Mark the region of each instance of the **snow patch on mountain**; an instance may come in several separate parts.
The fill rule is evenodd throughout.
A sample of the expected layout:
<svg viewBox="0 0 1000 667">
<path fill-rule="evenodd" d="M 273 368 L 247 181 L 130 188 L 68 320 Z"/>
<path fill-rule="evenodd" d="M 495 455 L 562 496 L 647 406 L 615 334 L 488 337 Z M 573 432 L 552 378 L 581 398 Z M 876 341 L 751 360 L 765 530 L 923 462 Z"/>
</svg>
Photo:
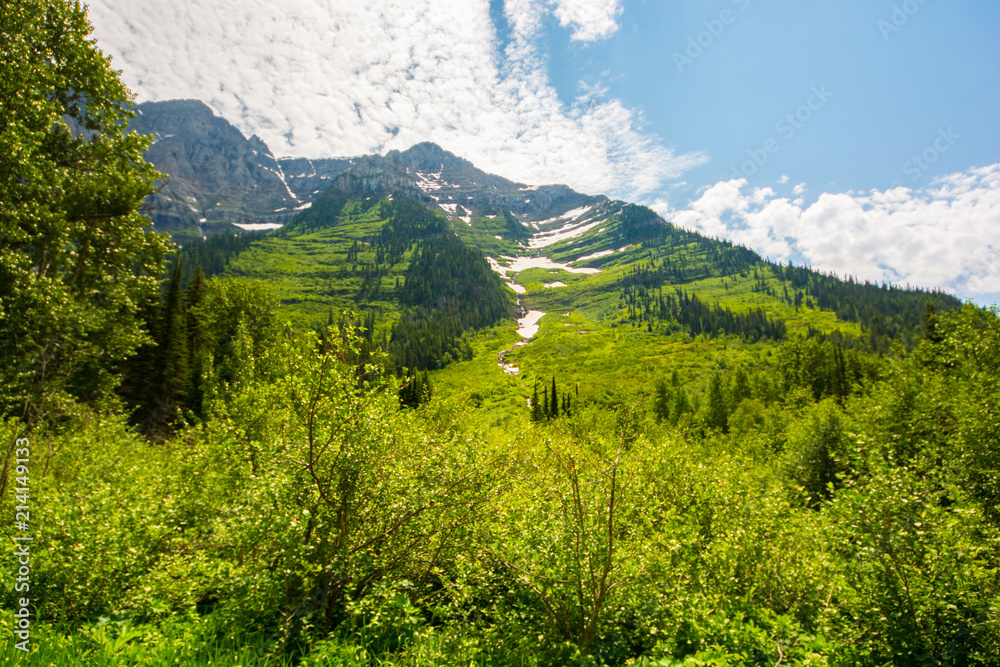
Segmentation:
<svg viewBox="0 0 1000 667">
<path fill-rule="evenodd" d="M 578 222 L 571 222 L 556 230 L 539 234 L 530 240 L 529 247 L 533 249 L 539 249 L 551 246 L 561 242 L 580 237 L 607 221 L 602 218 L 595 220 L 584 220 L 582 223 Z"/>
</svg>

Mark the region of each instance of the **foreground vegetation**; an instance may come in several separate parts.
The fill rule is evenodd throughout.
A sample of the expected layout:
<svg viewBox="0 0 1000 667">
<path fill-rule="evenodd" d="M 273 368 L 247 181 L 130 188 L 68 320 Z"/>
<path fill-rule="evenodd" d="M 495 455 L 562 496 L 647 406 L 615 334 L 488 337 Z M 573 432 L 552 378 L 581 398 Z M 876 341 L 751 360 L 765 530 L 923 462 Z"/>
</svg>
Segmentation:
<svg viewBox="0 0 1000 667">
<path fill-rule="evenodd" d="M 623 390 L 617 402 L 584 401 L 572 414 L 529 426 L 527 413 L 498 429 L 467 406 L 439 397 L 415 411 L 400 406 L 397 381 L 373 359 L 359 366 L 359 339 L 335 330 L 323 342 L 311 334 L 282 334 L 257 348 L 241 326 L 230 379 L 210 386 L 207 416 L 155 445 L 136 435 L 120 416 L 90 410 L 33 432 L 35 553 L 32 567 L 35 664 L 562 664 L 993 664 L 1000 648 L 1000 478 L 998 474 L 1000 326 L 996 313 L 970 307 L 928 320 L 932 332 L 913 354 L 887 358 L 860 352 L 839 372 L 837 344 L 816 339 L 787 342 L 766 366 L 721 374 L 689 412 L 673 416 L 669 378 L 651 396 Z M 14 609 L 12 573 L 2 571 L 5 610 Z M 8 420 L 3 437 L 13 438 L 21 427 Z M 11 633 L 15 620 L 8 610 L 1 623 Z M 9 493 L 1 511 L 14 512 Z"/>
<path fill-rule="evenodd" d="M 950 296 L 869 285 L 761 262 L 755 254 L 669 227 L 639 207 L 626 207 L 580 246 L 554 246 L 559 261 L 602 252 L 602 273 L 584 278 L 567 271 L 525 270 L 523 304 L 549 313 L 532 343 L 515 348 L 513 296 L 492 273 L 477 244 L 506 252 L 516 247 L 493 232 L 522 231 L 511 215 L 488 214 L 455 236 L 442 216 L 400 196 L 353 199 L 332 191 L 280 235 L 197 244 L 168 270 L 169 240 L 145 230 L 139 208 L 157 178 L 140 156 L 149 140 L 125 133 L 128 93 L 91 42 L 83 6 L 61 0 L 16 0 L 0 14 L 0 346 L 1 530 L 14 554 L 0 568 L 0 662 L 41 665 L 992 665 L 1000 653 L 1000 324 L 997 310 L 956 305 Z M 496 366 L 500 352 L 522 372 L 512 377 Z"/>
</svg>

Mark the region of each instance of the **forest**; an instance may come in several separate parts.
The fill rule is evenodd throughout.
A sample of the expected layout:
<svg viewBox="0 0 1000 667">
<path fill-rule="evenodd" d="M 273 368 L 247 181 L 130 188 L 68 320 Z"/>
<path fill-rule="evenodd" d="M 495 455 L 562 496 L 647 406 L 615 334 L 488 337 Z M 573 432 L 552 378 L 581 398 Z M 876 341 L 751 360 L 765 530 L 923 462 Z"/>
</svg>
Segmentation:
<svg viewBox="0 0 1000 667">
<path fill-rule="evenodd" d="M 150 138 L 123 131 L 131 95 L 91 41 L 84 6 L 60 0 L 18 0 L 0 15 L 5 54 L 0 85 L 0 425 L 4 459 L 0 487 L 0 526 L 7 545 L 0 567 L 0 663 L 53 666 L 624 665 L 667 667 L 710 665 L 997 665 L 1000 652 L 1000 312 L 934 292 L 863 283 L 761 261 L 754 252 L 652 222 L 647 209 L 625 207 L 615 220 L 612 241 L 637 247 L 598 277 L 529 269 L 525 299 L 550 311 L 537 336 L 517 336 L 515 298 L 477 248 L 458 239 L 441 214 L 401 195 L 355 199 L 332 191 L 276 235 L 208 239 L 183 249 L 148 228 L 142 205 L 160 177 L 142 157 Z M 283 280 L 303 260 L 309 291 Z M 506 350 L 522 365 L 517 378 L 497 367 Z M 555 278 L 580 281 L 557 289 L 530 287 Z"/>
</svg>

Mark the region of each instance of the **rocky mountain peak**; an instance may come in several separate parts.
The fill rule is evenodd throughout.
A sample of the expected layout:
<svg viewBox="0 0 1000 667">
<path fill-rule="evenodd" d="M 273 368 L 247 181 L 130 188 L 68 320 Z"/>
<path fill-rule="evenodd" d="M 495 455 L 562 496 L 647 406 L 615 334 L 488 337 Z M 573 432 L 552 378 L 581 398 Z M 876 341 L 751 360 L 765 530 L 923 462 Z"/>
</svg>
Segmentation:
<svg viewBox="0 0 1000 667">
<path fill-rule="evenodd" d="M 154 227 L 161 231 L 169 231 L 181 241 L 187 235 L 203 235 L 233 229 L 233 225 L 251 228 L 282 225 L 328 187 L 332 177 L 353 165 L 351 160 L 322 160 L 291 163 L 298 178 L 287 178 L 280 163 L 263 140 L 255 135 L 247 139 L 241 131 L 198 100 L 171 100 L 139 104 L 130 128 L 140 133 L 153 135 L 153 142 L 145 156 L 160 171 L 168 175 L 162 189 L 149 200 Z"/>
</svg>

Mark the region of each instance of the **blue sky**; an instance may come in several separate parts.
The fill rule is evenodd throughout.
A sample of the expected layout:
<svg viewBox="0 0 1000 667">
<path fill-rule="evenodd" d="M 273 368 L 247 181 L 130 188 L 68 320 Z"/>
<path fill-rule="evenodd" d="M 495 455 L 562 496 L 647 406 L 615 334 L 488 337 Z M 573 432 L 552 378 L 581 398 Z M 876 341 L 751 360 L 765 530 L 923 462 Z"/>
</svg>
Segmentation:
<svg viewBox="0 0 1000 667">
<path fill-rule="evenodd" d="M 575 42 L 551 19 L 547 31 L 552 81 L 562 100 L 570 103 L 579 93 L 580 80 L 606 88 L 608 94 L 643 112 L 651 130 L 682 151 L 705 151 L 711 162 L 687 174 L 685 180 L 696 187 L 727 179 L 772 137 L 781 147 L 748 179 L 751 184 L 770 184 L 785 174 L 815 191 L 886 188 L 899 181 L 912 186 L 927 184 L 933 177 L 996 162 L 1000 155 L 1000 2 L 930 0 L 910 3 L 900 15 L 904 3 L 853 0 L 825 3 L 784 0 L 676 0 L 669 2 L 625 2 L 619 32 L 597 44 Z M 925 170 L 906 163 L 933 145 L 940 129 L 950 129 L 961 138 Z M 814 88 L 824 88 L 832 96 L 799 127 L 788 122 L 779 133 L 775 125 L 807 102 Z"/>
<path fill-rule="evenodd" d="M 420 141 L 433 141 L 485 169 L 524 183 L 565 183 L 579 190 L 647 204 L 677 225 L 747 245 L 769 258 L 866 279 L 942 289 L 987 305 L 1000 300 L 1000 4 L 988 0 L 842 0 L 836 3 L 777 0 L 289 0 L 175 0 L 169 4 L 92 0 L 89 7 L 96 38 L 140 100 L 197 98 L 248 134 L 259 134 L 277 155 L 332 157 L 404 149 Z"/>
</svg>

